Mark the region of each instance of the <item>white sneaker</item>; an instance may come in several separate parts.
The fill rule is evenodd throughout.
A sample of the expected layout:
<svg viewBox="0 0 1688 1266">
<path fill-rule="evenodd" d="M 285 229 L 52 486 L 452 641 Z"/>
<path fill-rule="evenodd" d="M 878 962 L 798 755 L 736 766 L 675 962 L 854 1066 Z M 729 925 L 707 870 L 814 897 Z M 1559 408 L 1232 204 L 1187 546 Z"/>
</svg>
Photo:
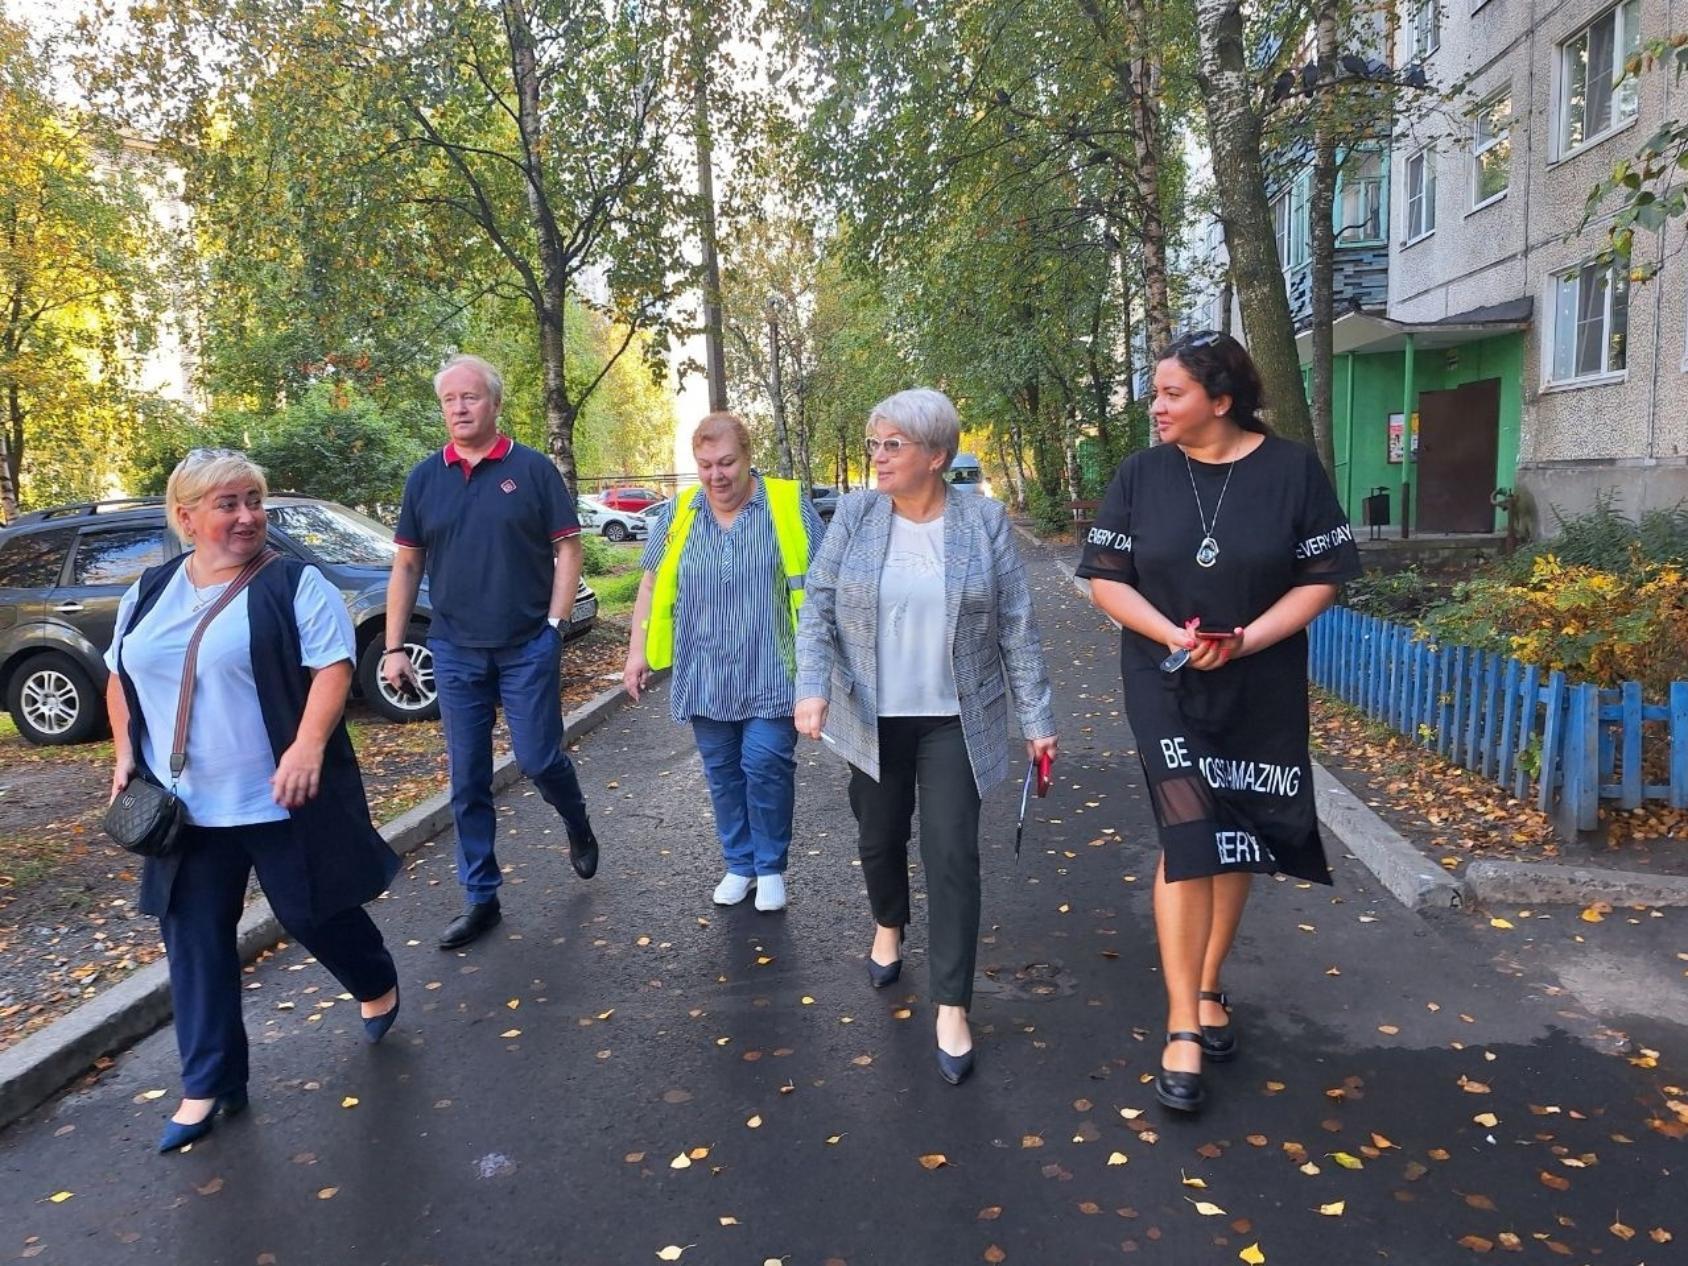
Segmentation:
<svg viewBox="0 0 1688 1266">
<path fill-rule="evenodd" d="M 729 872 L 722 879 L 716 887 L 713 894 L 713 903 L 723 906 L 731 906 L 741 903 L 750 893 L 757 881 L 752 877 L 734 874 Z"/>
<path fill-rule="evenodd" d="M 759 911 L 770 912 L 783 910 L 786 906 L 786 890 L 783 875 L 763 875 L 756 878 L 755 908 Z"/>
</svg>

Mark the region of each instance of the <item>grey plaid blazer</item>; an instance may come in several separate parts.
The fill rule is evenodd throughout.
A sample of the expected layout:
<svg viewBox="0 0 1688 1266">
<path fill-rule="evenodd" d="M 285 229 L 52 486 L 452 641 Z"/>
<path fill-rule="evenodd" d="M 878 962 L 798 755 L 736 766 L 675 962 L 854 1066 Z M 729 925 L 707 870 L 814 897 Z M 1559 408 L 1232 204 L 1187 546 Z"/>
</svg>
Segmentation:
<svg viewBox="0 0 1688 1266">
<path fill-rule="evenodd" d="M 946 623 L 961 710 L 960 717 L 976 784 L 981 795 L 1011 772 L 1006 693 L 1011 688 L 1022 732 L 1028 740 L 1055 734 L 1051 691 L 1029 588 L 1004 507 L 992 498 L 948 491 L 944 526 Z M 837 753 L 876 780 L 879 776 L 877 692 L 879 656 L 896 650 L 877 646 L 879 583 L 891 533 L 892 503 L 888 496 L 865 490 L 842 496 L 817 556 L 811 561 L 798 633 L 796 699 L 821 698 L 830 703 L 825 731 Z"/>
</svg>

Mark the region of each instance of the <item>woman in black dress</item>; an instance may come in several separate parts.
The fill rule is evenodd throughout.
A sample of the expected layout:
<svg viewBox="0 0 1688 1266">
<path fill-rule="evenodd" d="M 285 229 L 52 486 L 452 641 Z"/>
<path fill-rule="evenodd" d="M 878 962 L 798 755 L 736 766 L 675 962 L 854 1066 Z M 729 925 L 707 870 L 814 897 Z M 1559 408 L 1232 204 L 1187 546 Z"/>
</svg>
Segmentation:
<svg viewBox="0 0 1688 1266">
<path fill-rule="evenodd" d="M 1228 1061 L 1238 1050 L 1220 977 L 1247 900 L 1252 873 L 1279 873 L 1330 884 L 1316 817 L 1308 751 L 1307 625 L 1335 600 L 1339 585 L 1361 573 L 1347 520 L 1314 453 L 1271 434 L 1258 416 L 1262 394 L 1258 373 L 1243 347 L 1227 335 L 1210 332 L 1185 336 L 1168 347 L 1157 364 L 1152 418 L 1162 442 L 1119 465 L 1087 538 L 1077 575 L 1090 579 L 1093 603 L 1123 627 L 1121 660 L 1127 713 L 1151 792 L 1162 850 L 1153 899 L 1168 1005 L 1167 1041 L 1155 1087 L 1167 1107 L 1192 1112 L 1203 1103 L 1202 1060 Z"/>
</svg>

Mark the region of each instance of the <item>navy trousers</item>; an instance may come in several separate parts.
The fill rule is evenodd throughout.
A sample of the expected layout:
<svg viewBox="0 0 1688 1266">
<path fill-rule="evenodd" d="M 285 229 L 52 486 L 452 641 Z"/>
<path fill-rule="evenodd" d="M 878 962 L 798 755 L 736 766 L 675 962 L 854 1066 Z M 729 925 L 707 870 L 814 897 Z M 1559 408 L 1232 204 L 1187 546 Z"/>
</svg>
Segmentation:
<svg viewBox="0 0 1688 1266">
<path fill-rule="evenodd" d="M 242 1014 L 241 966 L 235 940 L 250 873 L 255 866 L 260 884 L 265 886 L 267 870 L 293 880 L 296 871 L 288 823 L 283 821 L 222 828 L 184 827 L 182 843 L 183 854 L 161 925 L 168 961 L 185 1098 L 210 1098 L 243 1088 L 248 1078 L 248 1049 Z M 362 906 L 355 906 L 312 924 L 290 923 L 285 929 L 359 1001 L 378 999 L 397 984 L 396 968 L 377 927 Z"/>
<path fill-rule="evenodd" d="M 459 878 L 471 904 L 493 901 L 503 880 L 494 849 L 496 819 L 492 789 L 492 732 L 498 706 L 502 704 L 517 763 L 524 774 L 562 818 L 571 837 L 585 836 L 591 829 L 576 770 L 566 750 L 561 708 L 561 635 L 547 624 L 535 638 L 516 646 L 492 648 L 462 647 L 435 635 L 429 639 L 447 748 Z"/>
</svg>

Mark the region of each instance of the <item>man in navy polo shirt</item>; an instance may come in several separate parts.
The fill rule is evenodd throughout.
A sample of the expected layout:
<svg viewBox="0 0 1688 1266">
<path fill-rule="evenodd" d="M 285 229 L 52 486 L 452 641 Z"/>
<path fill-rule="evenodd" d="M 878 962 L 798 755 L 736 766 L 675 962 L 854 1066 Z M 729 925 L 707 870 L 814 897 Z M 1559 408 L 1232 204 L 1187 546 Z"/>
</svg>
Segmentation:
<svg viewBox="0 0 1688 1266">
<path fill-rule="evenodd" d="M 558 470 L 546 457 L 498 432 L 503 380 L 492 364 L 473 356 L 455 356 L 434 377 L 450 443 L 415 467 L 407 478 L 395 540 L 399 548 L 387 592 L 387 647 L 381 672 L 394 689 L 415 690 L 416 672 L 398 639 L 408 623 L 425 572 L 434 614 L 428 635 L 449 760 L 452 806 L 458 841 L 458 872 L 469 902 L 438 942 L 446 949 L 468 944 L 499 922 L 501 872 L 495 854 L 491 735 L 497 707 L 502 702 L 518 766 L 564 819 L 573 867 L 582 878 L 593 877 L 599 853 L 574 766 L 565 749 L 560 699 L 561 627 L 570 617 L 583 561 L 576 509 Z"/>
</svg>

